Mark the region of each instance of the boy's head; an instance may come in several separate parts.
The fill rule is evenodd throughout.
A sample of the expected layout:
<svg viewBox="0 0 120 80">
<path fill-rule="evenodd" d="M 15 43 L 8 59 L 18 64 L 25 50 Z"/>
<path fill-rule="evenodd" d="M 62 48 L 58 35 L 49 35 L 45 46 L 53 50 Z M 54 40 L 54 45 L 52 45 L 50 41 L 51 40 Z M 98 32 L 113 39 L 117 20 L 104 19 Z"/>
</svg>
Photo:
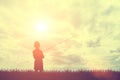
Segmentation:
<svg viewBox="0 0 120 80">
<path fill-rule="evenodd" d="M 40 44 L 37 40 L 34 44 L 35 49 L 36 48 L 39 48 L 40 46 Z"/>
</svg>

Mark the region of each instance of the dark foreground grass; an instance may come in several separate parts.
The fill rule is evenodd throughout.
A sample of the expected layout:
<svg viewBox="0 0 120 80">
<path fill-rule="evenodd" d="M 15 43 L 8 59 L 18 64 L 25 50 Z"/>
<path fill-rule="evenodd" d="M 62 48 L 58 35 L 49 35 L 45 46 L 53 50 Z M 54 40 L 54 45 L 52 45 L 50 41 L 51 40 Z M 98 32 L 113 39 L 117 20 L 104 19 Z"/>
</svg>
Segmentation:
<svg viewBox="0 0 120 80">
<path fill-rule="evenodd" d="M 67 71 L 63 72 L 41 72 L 43 73 L 28 71 L 24 72 L 18 71 L 0 71 L 0 80 L 120 80 L 120 72 L 112 71 L 85 71 L 71 72 Z"/>
</svg>

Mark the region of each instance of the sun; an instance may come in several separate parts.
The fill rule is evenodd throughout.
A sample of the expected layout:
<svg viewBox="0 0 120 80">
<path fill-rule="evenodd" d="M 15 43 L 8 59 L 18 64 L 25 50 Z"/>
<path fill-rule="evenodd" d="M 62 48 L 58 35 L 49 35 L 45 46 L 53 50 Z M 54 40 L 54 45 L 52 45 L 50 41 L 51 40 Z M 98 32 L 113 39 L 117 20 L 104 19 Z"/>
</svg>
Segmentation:
<svg viewBox="0 0 120 80">
<path fill-rule="evenodd" d="M 36 31 L 40 33 L 46 33 L 47 31 L 48 26 L 47 22 L 43 21 L 41 21 L 37 23 L 35 27 L 36 27 Z"/>
<path fill-rule="evenodd" d="M 50 17 L 49 17 L 45 16 L 47 17 L 42 17 L 35 19 L 33 23 L 32 22 L 31 31 L 32 33 L 30 34 L 33 34 L 33 37 L 38 38 L 42 37 L 46 38 L 50 36 L 51 36 L 51 34 L 53 30 L 52 31 L 53 28 L 52 27 L 54 26 L 53 22 L 54 22 L 52 18 Z"/>
</svg>

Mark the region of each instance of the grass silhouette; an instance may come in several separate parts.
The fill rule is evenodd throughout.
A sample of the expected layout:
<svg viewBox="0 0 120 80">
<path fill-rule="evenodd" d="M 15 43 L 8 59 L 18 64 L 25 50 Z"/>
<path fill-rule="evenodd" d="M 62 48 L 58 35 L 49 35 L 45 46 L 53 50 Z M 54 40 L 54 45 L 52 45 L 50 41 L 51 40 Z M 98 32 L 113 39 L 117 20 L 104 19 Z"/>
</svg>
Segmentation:
<svg viewBox="0 0 120 80">
<path fill-rule="evenodd" d="M 77 72 L 73 71 L 61 71 L 63 72 L 56 71 L 52 71 L 46 72 L 48 71 L 44 72 L 40 73 L 41 72 L 27 71 L 0 71 L 0 80 L 120 80 L 120 72 L 107 70 L 105 71 L 98 71 L 92 70 L 94 71 L 75 71 Z"/>
</svg>

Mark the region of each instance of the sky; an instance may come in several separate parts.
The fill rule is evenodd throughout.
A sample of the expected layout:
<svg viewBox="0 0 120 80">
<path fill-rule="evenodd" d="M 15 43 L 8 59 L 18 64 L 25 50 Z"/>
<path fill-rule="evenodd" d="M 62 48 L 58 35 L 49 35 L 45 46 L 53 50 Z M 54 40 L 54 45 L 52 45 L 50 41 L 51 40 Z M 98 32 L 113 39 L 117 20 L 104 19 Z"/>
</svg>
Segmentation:
<svg viewBox="0 0 120 80">
<path fill-rule="evenodd" d="M 45 57 L 43 61 L 44 61 L 44 70 L 90 70 L 94 69 L 99 70 L 104 70 L 108 69 L 113 70 L 120 70 L 120 14 L 120 0 L 84 0 L 0 0 L 0 69 L 3 70 L 16 70 L 14 69 L 23 70 L 33 70 L 34 64 L 33 54 L 32 51 L 34 50 L 34 46 L 33 46 L 35 41 L 39 41 Z"/>
</svg>

